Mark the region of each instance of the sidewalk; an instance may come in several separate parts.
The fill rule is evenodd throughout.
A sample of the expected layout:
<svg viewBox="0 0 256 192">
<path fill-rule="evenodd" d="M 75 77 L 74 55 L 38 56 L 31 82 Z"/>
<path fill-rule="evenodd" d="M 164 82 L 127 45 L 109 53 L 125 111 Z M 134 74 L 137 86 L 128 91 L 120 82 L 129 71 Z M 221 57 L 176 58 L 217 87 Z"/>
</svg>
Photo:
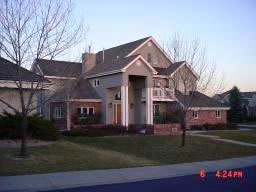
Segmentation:
<svg viewBox="0 0 256 192">
<path fill-rule="evenodd" d="M 75 172 L 70 172 L 54 173 L 33 175 L 17 176 L 12 176 L 0 177 L 0 191 L 23 191 L 25 192 L 60 189 L 77 187 L 84 186 L 88 186 L 108 184 L 123 183 L 164 178 L 168 178 L 188 175 L 199 174 L 200 169 L 204 169 L 207 172 L 213 172 L 217 170 L 223 170 L 246 167 L 252 166 L 256 166 L 256 156 L 252 156 L 248 157 L 227 159 L 225 160 L 209 161 L 190 163 L 169 165 L 131 168 L 104 170 L 81 171 Z"/>
</svg>

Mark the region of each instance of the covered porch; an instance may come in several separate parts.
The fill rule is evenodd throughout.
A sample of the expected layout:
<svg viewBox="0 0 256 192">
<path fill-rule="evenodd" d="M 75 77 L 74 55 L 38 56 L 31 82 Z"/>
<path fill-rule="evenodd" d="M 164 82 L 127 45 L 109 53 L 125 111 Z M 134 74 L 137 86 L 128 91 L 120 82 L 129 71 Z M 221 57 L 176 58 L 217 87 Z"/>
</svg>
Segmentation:
<svg viewBox="0 0 256 192">
<path fill-rule="evenodd" d="M 152 88 L 151 84 L 152 80 L 150 76 L 136 75 L 127 75 L 127 82 L 120 86 L 113 87 L 107 88 L 106 115 L 106 124 L 118 124 L 127 127 L 132 124 L 144 124 L 153 125 L 153 107 L 152 92 Z M 142 99 L 143 95 L 145 95 L 145 99 Z"/>
</svg>

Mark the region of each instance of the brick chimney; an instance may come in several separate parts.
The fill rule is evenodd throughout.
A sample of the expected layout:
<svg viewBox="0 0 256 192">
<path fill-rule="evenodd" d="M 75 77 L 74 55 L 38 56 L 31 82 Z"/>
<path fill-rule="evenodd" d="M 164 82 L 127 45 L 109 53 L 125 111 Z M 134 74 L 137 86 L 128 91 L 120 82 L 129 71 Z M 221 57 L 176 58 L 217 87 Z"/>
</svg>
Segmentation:
<svg viewBox="0 0 256 192">
<path fill-rule="evenodd" d="M 95 67 L 96 63 L 96 54 L 94 53 L 90 53 L 86 52 L 82 54 L 82 73 L 88 72 L 90 70 L 94 67 Z"/>
</svg>

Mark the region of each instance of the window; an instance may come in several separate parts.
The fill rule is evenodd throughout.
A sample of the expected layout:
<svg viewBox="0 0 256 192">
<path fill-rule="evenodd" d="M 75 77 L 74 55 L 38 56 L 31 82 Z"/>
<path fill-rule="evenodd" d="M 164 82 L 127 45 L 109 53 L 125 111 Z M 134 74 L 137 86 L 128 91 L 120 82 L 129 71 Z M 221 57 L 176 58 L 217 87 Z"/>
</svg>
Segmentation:
<svg viewBox="0 0 256 192">
<path fill-rule="evenodd" d="M 157 85 L 157 80 L 153 80 L 153 87 L 156 87 Z"/>
<path fill-rule="evenodd" d="M 89 115 L 94 115 L 95 114 L 95 110 L 94 107 L 80 107 L 82 108 L 77 108 L 77 112 L 78 114 L 81 118 Z"/>
<path fill-rule="evenodd" d="M 147 58 L 148 63 L 152 63 L 152 57 L 151 53 L 148 53 Z"/>
<path fill-rule="evenodd" d="M 192 113 L 193 119 L 198 119 L 199 115 L 199 112 L 197 111 L 193 111 Z"/>
<path fill-rule="evenodd" d="M 88 114 L 89 115 L 94 115 L 94 107 L 89 107 Z"/>
<path fill-rule="evenodd" d="M 94 82 L 94 87 L 95 87 L 99 86 L 99 82 L 100 84 L 99 79 L 95 79 Z"/>
<path fill-rule="evenodd" d="M 57 119 L 61 119 L 63 116 L 62 108 L 60 107 L 55 107 L 54 110 L 54 118 Z"/>
<path fill-rule="evenodd" d="M 159 116 L 160 114 L 160 105 L 155 105 L 157 104 L 153 105 L 153 112 L 154 116 Z"/>
<path fill-rule="evenodd" d="M 221 118 L 221 111 L 218 111 L 217 109 L 216 114 L 216 118 Z"/>
</svg>

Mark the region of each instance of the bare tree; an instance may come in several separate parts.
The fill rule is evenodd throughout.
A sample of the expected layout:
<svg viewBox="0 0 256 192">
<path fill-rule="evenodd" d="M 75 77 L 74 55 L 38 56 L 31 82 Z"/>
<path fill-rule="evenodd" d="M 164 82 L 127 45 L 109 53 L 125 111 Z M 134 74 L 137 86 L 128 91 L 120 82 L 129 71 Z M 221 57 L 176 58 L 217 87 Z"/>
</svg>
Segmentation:
<svg viewBox="0 0 256 192">
<path fill-rule="evenodd" d="M 6 100 L 0 99 L 1 102 L 14 111 L 20 113 L 22 117 L 22 141 L 19 155 L 23 157 L 27 156 L 26 140 L 27 134 L 27 117 L 36 107 L 33 103 L 33 99 L 38 92 L 45 89 L 45 83 L 39 80 L 28 83 L 23 81 L 22 74 L 22 67 L 28 67 L 32 65 L 32 63 L 38 59 L 53 59 L 58 56 L 66 53 L 73 47 L 79 43 L 83 37 L 84 33 L 82 22 L 75 22 L 72 16 L 73 10 L 73 6 L 71 1 L 53 0 L 46 0 L 42 1 L 32 0 L 2 0 L 0 3 L 0 51 L 1 55 L 17 65 L 18 69 L 16 80 L 13 81 L 18 90 L 20 101 L 21 110 L 18 109 Z M 29 92 L 25 94 L 25 88 L 29 88 Z"/>
<path fill-rule="evenodd" d="M 210 90 L 213 94 L 213 92 L 219 91 L 222 86 L 219 82 L 216 73 L 216 65 L 207 58 L 206 49 L 198 39 L 190 41 L 185 40 L 181 34 L 176 34 L 163 46 L 166 52 L 170 58 L 172 62 L 184 67 L 177 68 L 179 69 L 175 73 L 168 77 L 168 81 L 173 89 L 174 90 L 174 94 L 179 104 L 176 108 L 176 111 L 173 111 L 172 115 L 174 115 L 176 119 L 180 123 L 182 131 L 182 137 L 181 146 L 183 147 L 185 144 L 186 128 L 191 119 L 188 114 L 194 101 L 194 98 L 198 97 L 198 92 L 210 94 Z M 167 89 L 162 89 L 165 91 Z"/>
</svg>

